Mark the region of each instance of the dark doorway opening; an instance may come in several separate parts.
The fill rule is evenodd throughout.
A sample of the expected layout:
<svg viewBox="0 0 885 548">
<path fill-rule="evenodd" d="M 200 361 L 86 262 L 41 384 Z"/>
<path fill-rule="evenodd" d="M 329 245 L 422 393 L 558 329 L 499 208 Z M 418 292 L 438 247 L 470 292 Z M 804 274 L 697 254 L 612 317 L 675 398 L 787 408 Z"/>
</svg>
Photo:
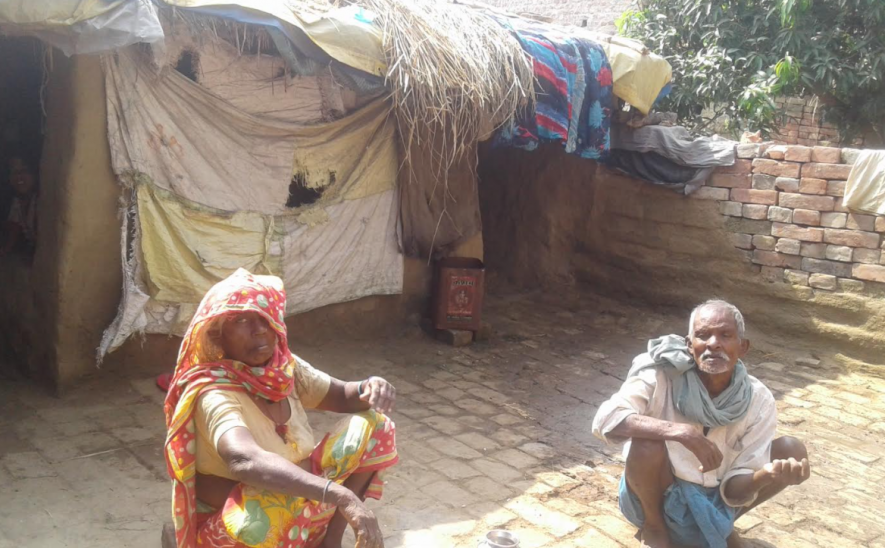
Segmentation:
<svg viewBox="0 0 885 548">
<path fill-rule="evenodd" d="M 27 375 L 30 351 L 35 341 L 31 341 L 24 327 L 30 323 L 36 313 L 29 281 L 32 275 L 32 263 L 37 244 L 37 206 L 40 182 L 39 170 L 43 144 L 44 114 L 42 96 L 45 80 L 46 48 L 38 39 L 0 36 L 0 138 L 0 296 L 3 313 L 0 319 L 0 380 L 4 376 Z"/>
</svg>

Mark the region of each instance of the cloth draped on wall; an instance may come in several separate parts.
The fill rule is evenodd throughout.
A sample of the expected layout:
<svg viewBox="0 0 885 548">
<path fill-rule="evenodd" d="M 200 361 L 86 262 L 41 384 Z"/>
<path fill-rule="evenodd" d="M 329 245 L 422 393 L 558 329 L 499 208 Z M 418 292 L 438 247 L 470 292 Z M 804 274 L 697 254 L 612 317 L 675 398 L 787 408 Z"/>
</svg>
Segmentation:
<svg viewBox="0 0 885 548">
<path fill-rule="evenodd" d="M 713 137 L 693 136 L 684 127 L 646 126 L 634 129 L 627 126 L 616 125 L 612 129 L 612 150 L 606 164 L 627 174 L 657 184 L 667 186 L 684 193 L 689 194 L 704 184 L 717 166 L 730 166 L 735 164 L 735 141 Z"/>
<path fill-rule="evenodd" d="M 496 17 L 497 21 L 512 32 L 524 50 L 532 59 L 536 83 L 536 103 L 523 111 L 522 115 L 504 125 L 496 138 L 496 144 L 513 146 L 529 150 L 537 148 L 539 140 L 562 141 L 567 152 L 591 159 L 604 159 L 610 147 L 610 133 L 612 98 L 612 71 L 604 50 L 599 44 L 583 38 L 559 34 L 552 29 L 521 20 Z"/>
<path fill-rule="evenodd" d="M 122 245 L 124 282 L 123 297 L 118 316 L 107 330 L 98 352 L 99 360 L 135 333 L 181 334 L 206 290 L 240 266 L 282 277 L 290 296 L 286 312 L 292 314 L 372 295 L 402 293 L 403 263 L 399 238 L 399 198 L 396 188 L 398 161 L 394 126 L 387 101 L 377 100 L 343 118 L 327 123 L 308 125 L 250 114 L 172 70 L 156 72 L 132 49 L 105 60 L 109 139 L 113 169 L 131 196 L 124 212 Z"/>
<path fill-rule="evenodd" d="M 852 168 L 847 181 L 842 205 L 851 209 L 885 216 L 885 151 L 879 150 L 867 150 L 860 153 Z"/>
</svg>

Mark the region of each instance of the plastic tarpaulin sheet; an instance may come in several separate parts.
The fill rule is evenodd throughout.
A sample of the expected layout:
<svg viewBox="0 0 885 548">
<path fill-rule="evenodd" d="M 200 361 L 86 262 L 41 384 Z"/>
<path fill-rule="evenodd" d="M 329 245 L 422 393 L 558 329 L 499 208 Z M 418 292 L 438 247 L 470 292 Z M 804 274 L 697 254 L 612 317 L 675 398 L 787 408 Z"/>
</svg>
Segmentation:
<svg viewBox="0 0 885 548">
<path fill-rule="evenodd" d="M 287 205 L 292 177 L 297 174 L 310 188 L 323 189 L 322 205 L 392 189 L 396 180 L 398 165 L 394 122 L 390 115 L 390 102 L 377 100 L 347 116 L 329 123 L 306 125 L 249 113 L 249 106 L 241 103 L 238 108 L 175 71 L 167 71 L 159 76 L 130 48 L 105 61 L 109 133 L 114 171 L 133 183 L 139 174 L 149 174 L 153 183 L 181 197 L 211 207 L 227 211 L 247 210 L 267 214 L 292 213 Z M 316 107 L 312 96 L 304 108 Z M 293 95 L 293 110 L 300 99 Z"/>
<path fill-rule="evenodd" d="M 866 150 L 861 152 L 853 166 L 846 184 L 845 193 L 843 199 L 843 205 L 851 209 L 885 216 L 885 150 Z"/>
<path fill-rule="evenodd" d="M 276 27 L 282 31 L 298 46 L 305 49 L 289 28 L 278 25 L 276 21 L 284 22 L 305 35 L 324 52 L 341 63 L 377 76 L 384 76 L 387 66 L 382 47 L 380 29 L 374 25 L 372 14 L 357 6 L 349 6 L 332 10 L 322 14 L 313 14 L 306 11 L 299 12 L 293 11 L 292 3 L 285 0 L 163 0 L 166 5 L 194 9 L 202 13 L 235 19 L 256 24 L 263 24 Z"/>
<path fill-rule="evenodd" d="M 396 186 L 398 157 L 389 103 L 380 99 L 334 122 L 306 125 L 247 113 L 174 71 L 153 72 L 131 49 L 105 60 L 109 139 L 114 171 L 132 195 L 126 208 L 122 237 L 124 292 L 118 316 L 106 332 L 98 352 L 99 359 L 136 333 L 182 334 L 206 289 L 240 266 L 281 276 L 290 295 L 287 311 L 292 314 L 372 295 L 402 293 L 403 261 L 399 236 L 399 198 Z M 289 190 L 294 183 L 314 191 L 320 197 L 313 203 L 291 204 Z"/>
<path fill-rule="evenodd" d="M 276 230 L 273 217 L 247 211 L 228 212 L 211 209 L 196 203 L 180 199 L 168 192 L 144 183 L 137 190 L 137 203 L 139 227 L 142 235 L 141 247 L 147 269 L 147 281 L 151 297 L 162 301 L 198 303 L 207 290 L 239 267 L 257 274 L 281 275 L 281 232 Z"/>
<path fill-rule="evenodd" d="M 585 36 L 599 43 L 605 51 L 612 69 L 613 87 L 614 94 L 646 115 L 650 112 L 661 91 L 672 80 L 672 67 L 664 58 L 651 52 L 640 42 L 622 37 L 617 37 L 578 29 L 574 32 L 579 36 Z"/>
<path fill-rule="evenodd" d="M 0 30 L 9 34 L 34 36 L 61 50 L 66 55 L 102 53 L 142 42 L 156 44 L 165 38 L 155 5 L 149 0 L 122 0 L 112 1 L 90 0 L 2 0 L 0 4 Z"/>
</svg>

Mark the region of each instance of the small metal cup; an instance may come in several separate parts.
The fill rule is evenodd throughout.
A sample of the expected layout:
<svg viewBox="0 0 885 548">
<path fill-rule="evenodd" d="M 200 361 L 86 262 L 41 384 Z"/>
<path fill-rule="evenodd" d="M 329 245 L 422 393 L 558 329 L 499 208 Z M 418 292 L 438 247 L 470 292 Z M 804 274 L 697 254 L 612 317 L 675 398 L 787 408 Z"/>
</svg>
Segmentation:
<svg viewBox="0 0 885 548">
<path fill-rule="evenodd" d="M 490 548 L 519 548 L 519 540 L 516 534 L 503 530 L 492 530 L 486 536 L 486 545 Z"/>
</svg>

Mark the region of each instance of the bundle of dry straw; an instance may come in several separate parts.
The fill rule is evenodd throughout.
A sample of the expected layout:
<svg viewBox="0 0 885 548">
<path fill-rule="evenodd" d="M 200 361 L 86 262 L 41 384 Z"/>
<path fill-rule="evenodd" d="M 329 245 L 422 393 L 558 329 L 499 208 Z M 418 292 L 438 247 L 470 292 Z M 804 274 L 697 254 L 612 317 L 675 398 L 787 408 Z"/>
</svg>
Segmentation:
<svg viewBox="0 0 885 548">
<path fill-rule="evenodd" d="M 387 80 L 396 106 L 401 136 L 406 151 L 410 151 L 413 141 L 420 141 L 419 127 L 423 126 L 444 143 L 438 167 L 441 176 L 473 145 L 480 133 L 481 125 L 491 120 L 499 125 L 514 116 L 518 109 L 534 100 L 533 74 L 531 61 L 512 34 L 481 10 L 455 4 L 448 0 L 356 0 L 358 4 L 375 13 L 383 38 L 383 45 L 388 64 Z"/>
</svg>

